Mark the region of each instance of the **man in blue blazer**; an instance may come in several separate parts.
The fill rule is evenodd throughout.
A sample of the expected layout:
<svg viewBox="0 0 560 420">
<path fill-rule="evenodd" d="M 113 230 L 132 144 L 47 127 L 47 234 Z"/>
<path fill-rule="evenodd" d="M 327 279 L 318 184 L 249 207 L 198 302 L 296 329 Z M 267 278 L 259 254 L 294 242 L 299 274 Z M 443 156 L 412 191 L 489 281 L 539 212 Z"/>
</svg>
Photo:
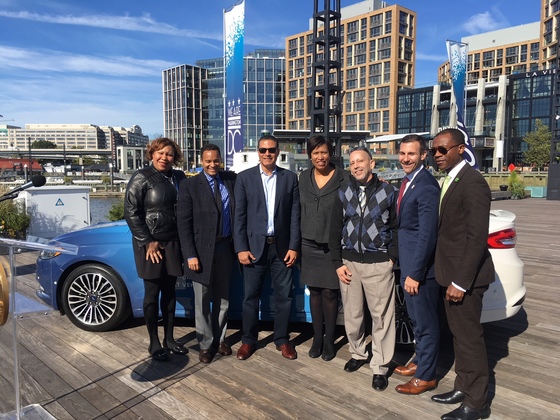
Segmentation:
<svg viewBox="0 0 560 420">
<path fill-rule="evenodd" d="M 244 297 L 242 313 L 243 332 L 242 344 L 237 353 L 237 359 L 244 360 L 249 358 L 257 348 L 259 301 L 266 272 L 270 271 L 274 293 L 274 343 L 285 358 L 296 359 L 298 355 L 289 342 L 288 325 L 292 299 L 292 273 L 300 246 L 300 208 L 298 183 L 296 174 L 275 165 L 279 155 L 279 142 L 274 136 L 266 135 L 259 140 L 258 147 L 259 165 L 241 172 L 238 176 L 235 187 L 235 204 L 233 237 L 235 250 L 239 261 L 243 266 L 244 286 Z"/>
<path fill-rule="evenodd" d="M 398 366 L 394 372 L 406 376 L 413 376 L 408 382 L 395 388 L 398 393 L 417 395 L 437 387 L 436 374 L 440 332 L 437 309 L 440 292 L 440 288 L 435 278 L 434 263 L 437 235 L 440 189 L 436 180 L 423 166 L 423 162 L 428 155 L 424 139 L 417 135 L 413 134 L 405 136 L 400 142 L 399 161 L 406 175 L 401 185 L 397 207 L 399 226 L 399 261 L 401 273 L 400 282 L 403 289 L 408 312 L 412 322 L 416 345 L 414 358 L 405 366 Z"/>
</svg>

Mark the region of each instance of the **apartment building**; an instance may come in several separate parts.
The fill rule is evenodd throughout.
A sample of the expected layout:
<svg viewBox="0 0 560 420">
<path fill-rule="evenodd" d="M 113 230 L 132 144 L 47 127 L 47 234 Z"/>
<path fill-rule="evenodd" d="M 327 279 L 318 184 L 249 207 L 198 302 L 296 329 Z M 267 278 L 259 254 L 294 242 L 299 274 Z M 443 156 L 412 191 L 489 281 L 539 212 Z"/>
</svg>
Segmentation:
<svg viewBox="0 0 560 420">
<path fill-rule="evenodd" d="M 341 55 L 340 59 L 343 84 L 342 89 L 343 95 L 341 130 L 352 130 L 369 131 L 372 136 L 394 133 L 396 129 L 396 92 L 402 88 L 411 88 L 414 84 L 415 40 L 416 36 L 416 13 L 398 5 L 388 5 L 384 2 L 376 0 L 366 0 L 341 9 Z M 311 130 L 311 119 L 309 115 L 312 79 L 313 41 L 313 25 L 311 20 L 307 31 L 287 37 L 286 42 L 286 125 L 288 130 Z M 333 55 L 334 51 L 324 52 Z"/>
<path fill-rule="evenodd" d="M 472 84 L 477 84 L 479 79 L 483 79 L 487 82 L 497 82 L 501 75 L 519 74 L 536 70 L 541 67 L 540 52 L 540 22 L 535 22 L 462 38 L 461 42 L 468 44 L 467 76 L 466 81 L 467 85 Z M 450 83 L 450 69 L 449 60 L 438 68 L 438 82 L 443 83 Z"/>
</svg>

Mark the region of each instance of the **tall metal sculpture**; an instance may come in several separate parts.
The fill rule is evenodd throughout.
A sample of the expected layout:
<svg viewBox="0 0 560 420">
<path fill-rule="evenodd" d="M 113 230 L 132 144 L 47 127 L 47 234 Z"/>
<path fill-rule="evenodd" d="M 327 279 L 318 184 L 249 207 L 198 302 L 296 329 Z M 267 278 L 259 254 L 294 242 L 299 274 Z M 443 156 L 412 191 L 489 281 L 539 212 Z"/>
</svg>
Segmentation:
<svg viewBox="0 0 560 420">
<path fill-rule="evenodd" d="M 334 161 L 341 164 L 341 121 L 343 92 L 342 87 L 341 52 L 341 25 L 340 0 L 315 0 L 314 4 L 313 25 L 313 36 L 312 40 L 313 46 L 312 83 L 310 87 L 310 96 L 308 100 L 309 113 L 311 117 L 311 135 L 321 134 L 334 145 L 336 158 Z"/>
</svg>

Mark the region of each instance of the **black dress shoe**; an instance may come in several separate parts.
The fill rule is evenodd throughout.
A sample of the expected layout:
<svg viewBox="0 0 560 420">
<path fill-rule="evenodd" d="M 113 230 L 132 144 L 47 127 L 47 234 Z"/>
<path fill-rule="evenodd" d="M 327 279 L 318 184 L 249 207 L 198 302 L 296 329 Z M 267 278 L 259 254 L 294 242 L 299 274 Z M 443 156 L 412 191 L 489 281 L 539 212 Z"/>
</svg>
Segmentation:
<svg viewBox="0 0 560 420">
<path fill-rule="evenodd" d="M 344 369 L 347 372 L 353 372 L 357 371 L 360 367 L 366 363 L 366 360 L 358 360 L 356 359 L 352 358 L 345 364 Z"/>
<path fill-rule="evenodd" d="M 373 389 L 377 390 L 378 391 L 382 391 L 386 389 L 388 385 L 388 379 L 386 375 L 374 374 L 373 376 L 372 385 Z"/>
<path fill-rule="evenodd" d="M 480 410 L 470 408 L 462 404 L 461 406 L 454 410 L 440 417 L 443 420 L 471 420 L 486 419 L 490 417 L 491 411 L 489 405 L 487 404 Z"/>
<path fill-rule="evenodd" d="M 442 394 L 432 395 L 431 400 L 437 403 L 448 404 L 454 404 L 459 403 L 464 401 L 465 395 L 462 391 L 454 390 Z"/>
</svg>

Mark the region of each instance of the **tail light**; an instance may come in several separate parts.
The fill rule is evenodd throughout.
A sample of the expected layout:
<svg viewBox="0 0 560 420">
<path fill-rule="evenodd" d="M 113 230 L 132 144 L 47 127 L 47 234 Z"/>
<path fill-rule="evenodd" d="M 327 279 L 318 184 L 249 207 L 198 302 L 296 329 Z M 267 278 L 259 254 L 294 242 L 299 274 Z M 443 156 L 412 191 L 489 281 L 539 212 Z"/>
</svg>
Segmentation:
<svg viewBox="0 0 560 420">
<path fill-rule="evenodd" d="M 510 228 L 494 232 L 489 234 L 487 243 L 490 249 L 501 249 L 514 248 L 516 243 L 516 232 L 514 228 Z"/>
</svg>

